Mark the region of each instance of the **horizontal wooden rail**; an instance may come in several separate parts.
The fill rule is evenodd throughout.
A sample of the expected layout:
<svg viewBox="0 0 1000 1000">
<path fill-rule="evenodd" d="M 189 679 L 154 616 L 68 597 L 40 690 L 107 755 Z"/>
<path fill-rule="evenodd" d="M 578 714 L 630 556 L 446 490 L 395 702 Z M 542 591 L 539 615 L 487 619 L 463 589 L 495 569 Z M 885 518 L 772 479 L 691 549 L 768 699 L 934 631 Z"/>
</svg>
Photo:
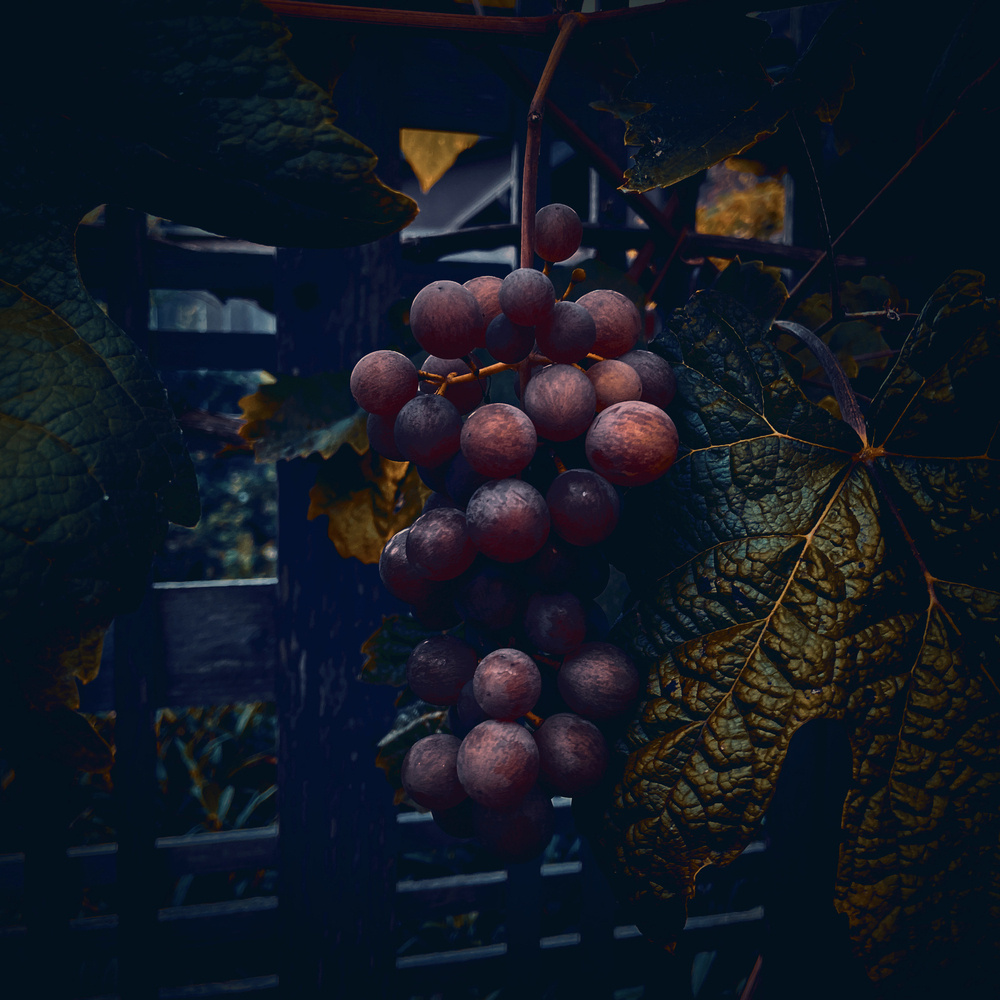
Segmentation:
<svg viewBox="0 0 1000 1000">
<path fill-rule="evenodd" d="M 277 824 L 260 828 L 158 838 L 156 842 L 158 871 L 149 875 L 164 874 L 172 876 L 273 868 L 277 866 L 278 842 Z M 71 863 L 71 876 L 79 886 L 114 885 L 117 869 L 117 846 L 114 842 L 96 845 L 71 848 L 67 853 Z M 23 854 L 0 855 L 0 891 L 18 891 L 24 887 Z"/>
</svg>

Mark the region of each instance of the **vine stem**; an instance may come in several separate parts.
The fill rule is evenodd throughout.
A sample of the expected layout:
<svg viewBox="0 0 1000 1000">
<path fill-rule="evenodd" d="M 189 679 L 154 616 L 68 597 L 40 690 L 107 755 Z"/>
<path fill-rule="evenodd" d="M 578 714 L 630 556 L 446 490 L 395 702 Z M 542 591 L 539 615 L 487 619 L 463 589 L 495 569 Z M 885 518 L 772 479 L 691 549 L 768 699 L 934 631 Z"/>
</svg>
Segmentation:
<svg viewBox="0 0 1000 1000">
<path fill-rule="evenodd" d="M 573 32 L 584 20 L 584 16 L 574 11 L 561 16 L 559 23 L 559 31 L 551 50 L 529 106 L 527 118 L 527 130 L 523 166 L 520 215 L 520 264 L 521 268 L 532 267 L 534 260 L 534 221 L 536 209 L 537 177 L 542 124 L 544 116 L 546 96 L 560 59 Z"/>
<path fill-rule="evenodd" d="M 797 115 L 793 110 L 791 116 L 797 132 L 812 181 L 813 187 L 817 202 L 821 233 L 824 241 L 824 257 L 819 260 L 826 260 L 830 273 L 829 278 L 830 282 L 831 310 L 833 317 L 839 317 L 842 311 L 840 300 L 838 274 L 829 223 L 818 175 L 810 149 Z"/>
<path fill-rule="evenodd" d="M 418 30 L 469 32 L 495 36 L 535 36 L 547 34 L 552 25 L 560 21 L 561 14 L 526 16 L 481 17 L 476 15 L 329 4 L 307 0 L 263 0 L 263 4 L 279 16 Z M 624 8 L 574 15 L 583 21 L 606 24 L 644 20 L 672 9 L 694 6 L 703 0 L 664 0 L 660 3 L 636 8 Z M 735 2 L 729 5 L 734 11 L 742 10 L 741 5 Z"/>
</svg>

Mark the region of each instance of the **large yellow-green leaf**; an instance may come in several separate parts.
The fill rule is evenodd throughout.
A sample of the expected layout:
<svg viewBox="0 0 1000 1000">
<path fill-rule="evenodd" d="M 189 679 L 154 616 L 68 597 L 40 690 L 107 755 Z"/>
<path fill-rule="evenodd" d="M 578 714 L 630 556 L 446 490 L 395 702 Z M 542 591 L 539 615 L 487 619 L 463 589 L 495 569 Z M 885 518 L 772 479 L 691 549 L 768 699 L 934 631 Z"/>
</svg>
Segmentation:
<svg viewBox="0 0 1000 1000">
<path fill-rule="evenodd" d="M 1000 910 L 1000 611 L 998 539 L 1000 532 L 996 388 L 1000 381 L 1000 312 L 976 273 L 959 272 L 930 299 L 867 415 L 867 441 L 802 395 L 766 329 L 738 302 L 720 291 L 699 292 L 677 316 L 658 346 L 674 362 L 680 391 L 675 413 L 684 450 L 669 475 L 646 496 L 649 514 L 641 555 L 631 568 L 637 598 L 616 634 L 647 671 L 646 689 L 627 733 L 628 752 L 607 819 L 604 841 L 646 931 L 667 941 L 678 929 L 699 868 L 732 860 L 748 843 L 768 806 L 792 737 L 812 719 L 840 719 L 849 733 L 854 776 L 846 801 L 834 904 L 849 920 L 851 936 L 871 978 L 914 990 L 929 971 L 975 962 L 997 972 Z"/>
</svg>

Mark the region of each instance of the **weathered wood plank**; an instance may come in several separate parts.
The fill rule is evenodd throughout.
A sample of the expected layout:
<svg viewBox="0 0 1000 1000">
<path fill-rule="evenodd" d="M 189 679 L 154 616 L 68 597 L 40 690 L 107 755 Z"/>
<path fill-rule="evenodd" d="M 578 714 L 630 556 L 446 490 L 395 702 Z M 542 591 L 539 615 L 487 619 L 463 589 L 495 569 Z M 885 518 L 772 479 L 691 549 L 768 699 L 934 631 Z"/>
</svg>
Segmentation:
<svg viewBox="0 0 1000 1000">
<path fill-rule="evenodd" d="M 151 654 L 162 652 L 162 673 L 155 682 L 155 708 L 274 700 L 274 673 L 276 658 L 275 608 L 278 587 L 274 579 L 155 584 L 151 595 L 163 642 L 154 649 L 152 634 L 133 637 Z M 113 626 L 105 643 L 101 669 L 96 680 L 81 690 L 81 710 L 91 713 L 110 710 L 113 706 L 115 639 Z"/>
</svg>

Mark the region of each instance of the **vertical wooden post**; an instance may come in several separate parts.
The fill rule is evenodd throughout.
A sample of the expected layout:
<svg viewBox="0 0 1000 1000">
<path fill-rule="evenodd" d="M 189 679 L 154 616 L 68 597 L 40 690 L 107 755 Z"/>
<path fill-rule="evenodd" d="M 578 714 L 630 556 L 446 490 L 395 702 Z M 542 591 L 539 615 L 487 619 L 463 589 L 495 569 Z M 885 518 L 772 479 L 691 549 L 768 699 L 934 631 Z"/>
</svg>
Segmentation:
<svg viewBox="0 0 1000 1000">
<path fill-rule="evenodd" d="M 116 879 L 118 899 L 118 994 L 121 1000 L 153 1000 L 158 994 L 158 970 L 151 956 L 156 956 L 157 902 L 155 895 L 155 855 L 157 780 L 156 769 L 155 698 L 150 681 L 157 674 L 156 665 L 150 662 L 150 651 L 163 648 L 154 638 L 159 628 L 151 588 L 147 588 L 146 596 L 138 612 L 116 618 L 114 664 L 116 761 L 112 773 L 117 833 Z"/>
<path fill-rule="evenodd" d="M 374 764 L 376 740 L 389 729 L 393 713 L 393 691 L 359 682 L 361 644 L 381 622 L 383 593 L 376 567 L 340 557 L 328 538 L 326 518 L 307 523 L 308 492 L 315 479 L 315 458 L 279 463 L 279 654 L 276 690 L 280 729 L 278 782 L 280 845 L 280 979 L 283 995 L 296 998 L 351 996 L 390 997 L 394 968 L 392 926 L 395 880 L 395 810 L 389 785 Z M 392 237 L 362 247 L 327 251 L 282 250 L 278 253 L 276 287 L 278 371 L 303 375 L 352 367 L 361 355 L 384 345 L 385 315 L 397 292 L 398 238 Z M 361 37 L 355 58 L 366 67 L 363 86 L 349 92 L 351 74 L 346 74 L 335 94 L 342 126 L 380 151 L 379 175 L 391 185 L 399 135 L 390 112 L 394 102 L 377 91 L 393 76 L 376 68 L 392 60 Z"/>
<path fill-rule="evenodd" d="M 148 651 L 162 648 L 162 644 L 151 639 L 159 629 L 149 584 L 140 609 L 116 619 L 114 665 L 116 763 L 112 772 L 117 832 L 118 954 L 118 993 L 122 1000 L 151 1000 L 158 995 L 157 970 L 149 955 L 156 955 L 157 905 L 154 893 L 157 779 L 156 770 L 155 698 L 150 688 L 158 666 L 149 661 Z M 105 211 L 109 281 L 107 291 L 109 317 L 126 331 L 142 352 L 148 349 L 149 294 L 145 213 L 110 204 Z"/>
</svg>

